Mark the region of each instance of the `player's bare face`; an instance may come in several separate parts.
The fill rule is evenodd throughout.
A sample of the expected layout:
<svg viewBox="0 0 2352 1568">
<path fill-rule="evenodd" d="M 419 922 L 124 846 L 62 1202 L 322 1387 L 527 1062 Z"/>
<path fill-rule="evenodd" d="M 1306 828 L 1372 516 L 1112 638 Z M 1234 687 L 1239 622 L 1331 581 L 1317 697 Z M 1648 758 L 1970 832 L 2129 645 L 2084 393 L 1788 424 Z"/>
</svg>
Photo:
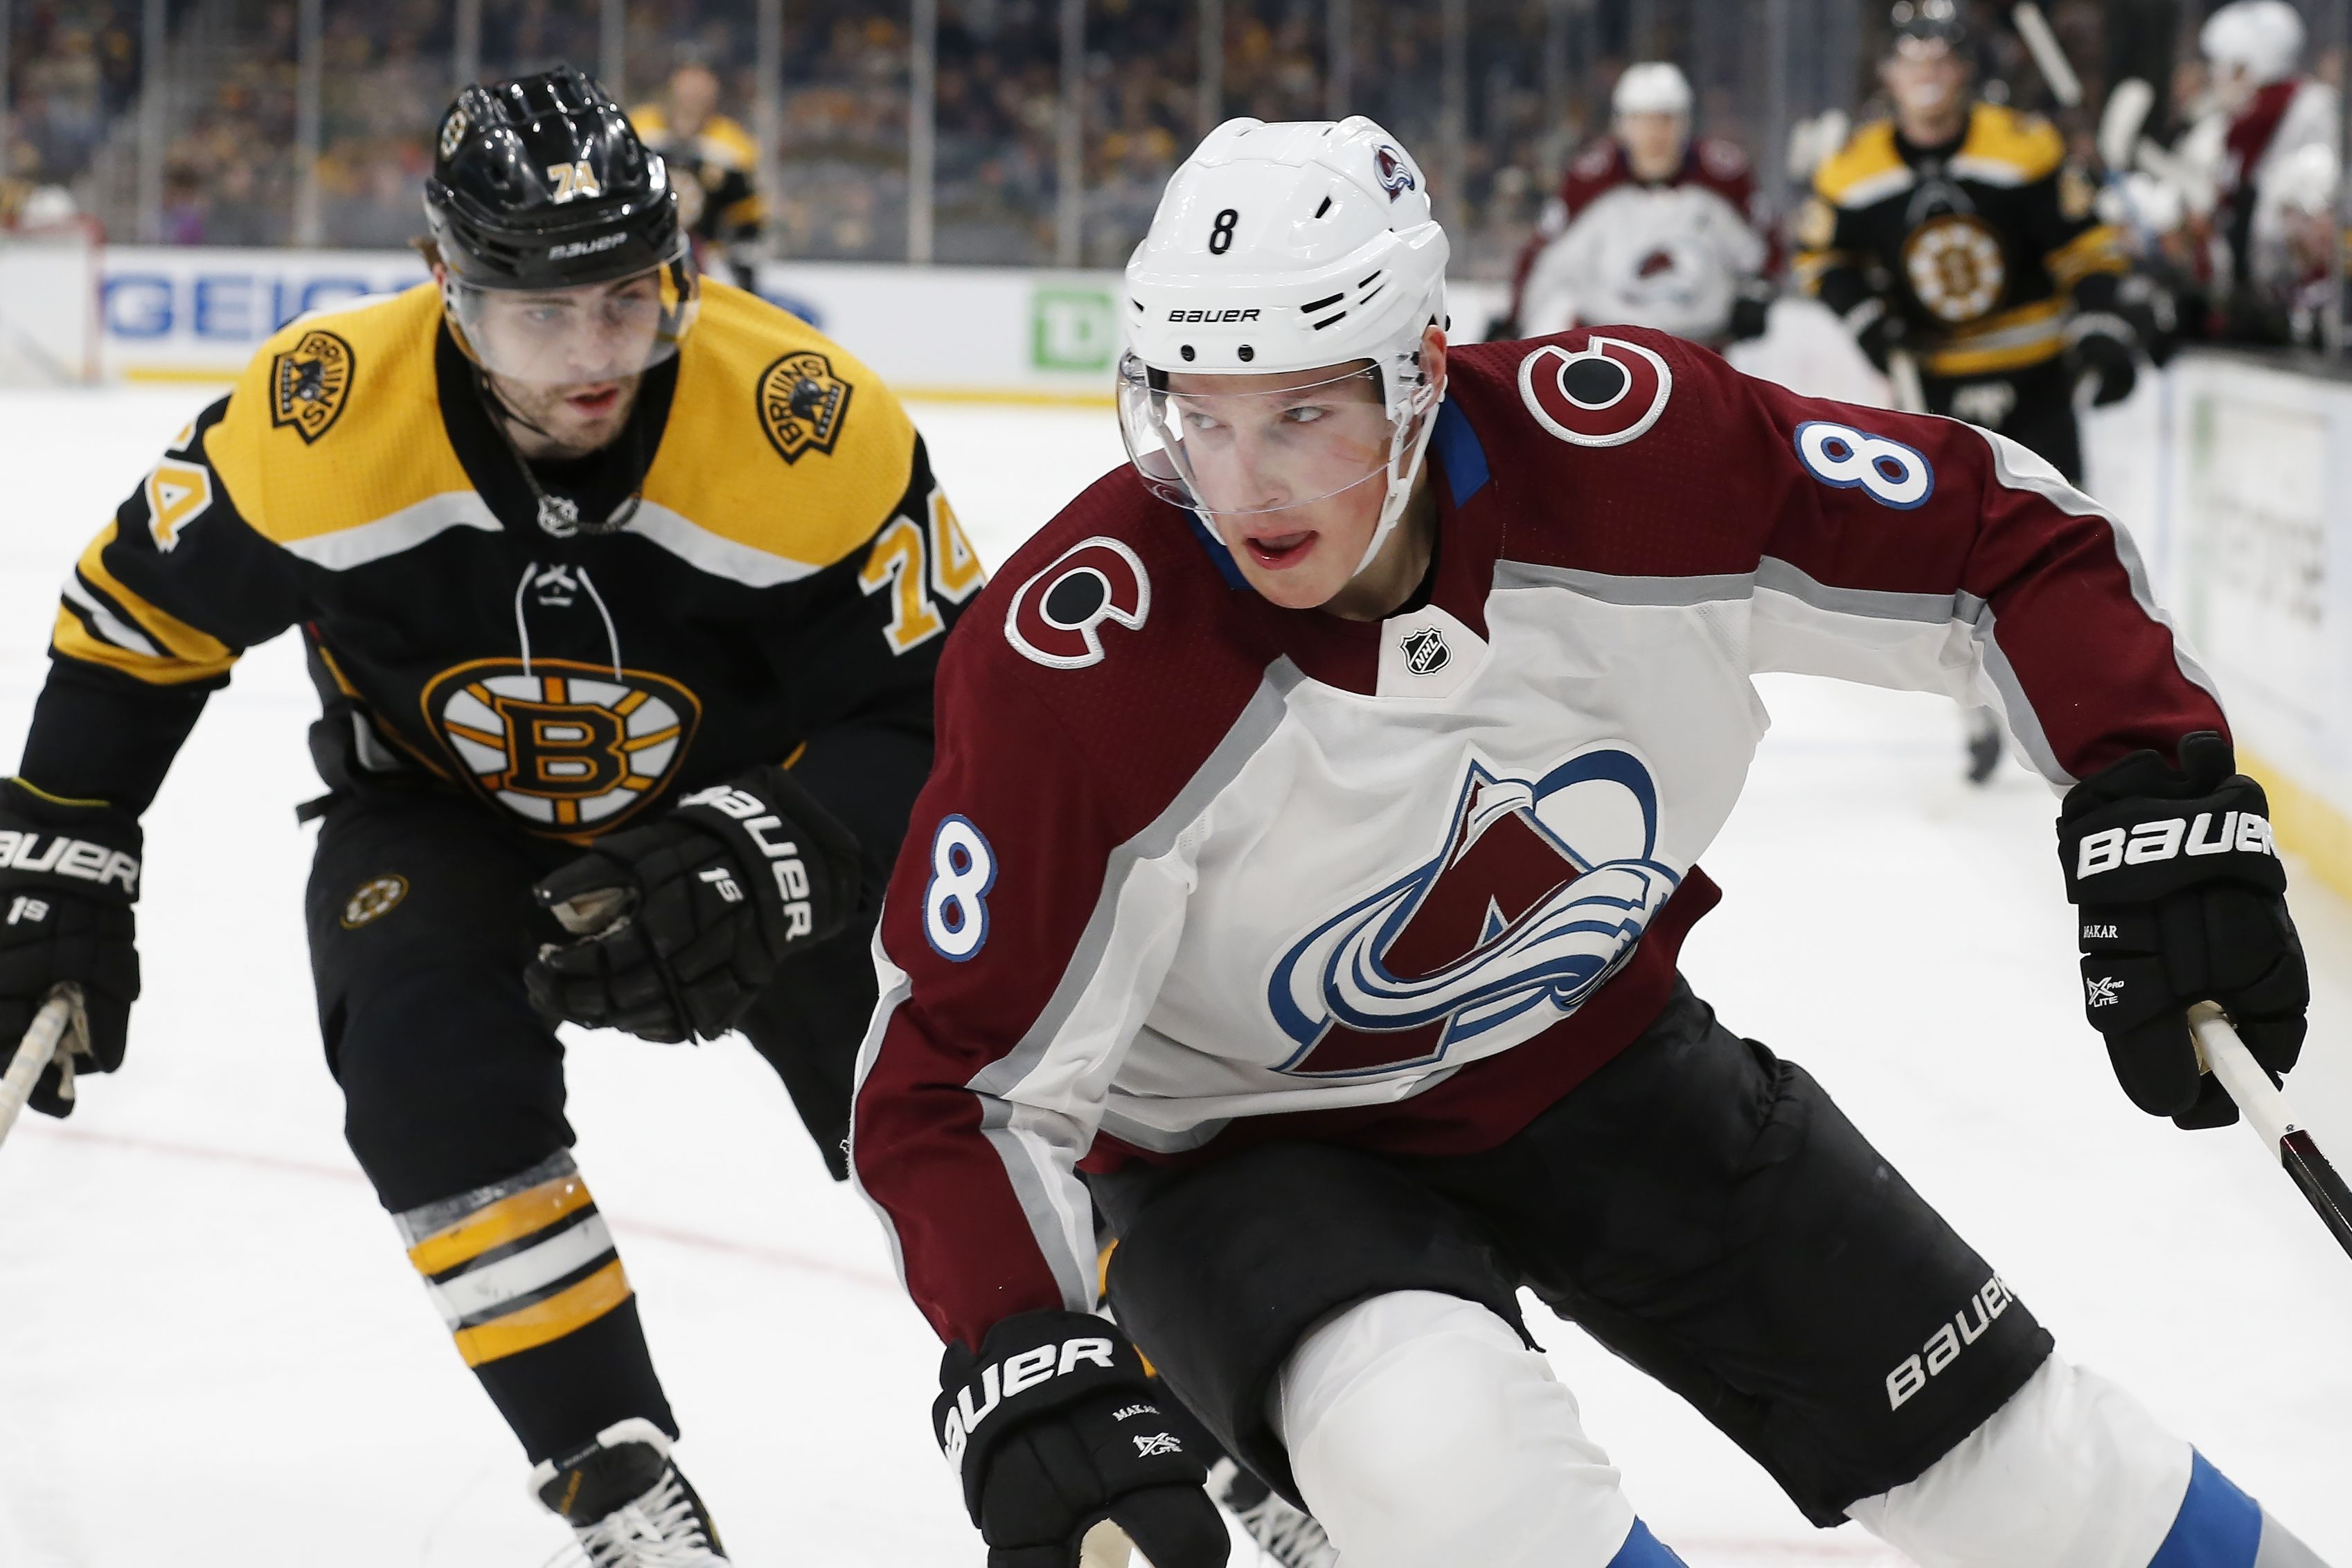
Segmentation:
<svg viewBox="0 0 2352 1568">
<path fill-rule="evenodd" d="M 1372 370 L 1361 363 L 1265 375 L 1171 374 L 1166 413 L 1176 427 L 1194 492 L 1254 589 L 1272 602 L 1293 609 L 1322 606 L 1353 577 L 1377 527 L 1387 490 L 1383 481 L 1393 431 Z"/>
<path fill-rule="evenodd" d="M 1626 113 L 1617 117 L 1616 130 L 1635 176 L 1645 181 L 1661 181 L 1671 177 L 1680 166 L 1688 135 L 1689 121 L 1683 115 L 1654 111 Z"/>
<path fill-rule="evenodd" d="M 715 111 L 719 94 L 719 83 L 712 72 L 700 65 L 687 65 L 675 71 L 669 82 L 671 129 L 679 135 L 691 135 L 698 132 Z"/>
<path fill-rule="evenodd" d="M 656 276 L 646 275 L 616 282 L 541 292 L 518 291 L 486 297 L 473 329 L 479 338 L 478 348 L 502 401 L 538 431 L 517 430 L 517 437 L 530 456 L 583 454 L 607 445 L 625 426 L 644 370 L 653 356 L 666 310 Z"/>
<path fill-rule="evenodd" d="M 1882 67 L 1882 79 L 1895 105 L 1897 119 L 1904 134 L 1916 142 L 1938 142 L 1958 131 L 1966 105 L 1970 67 L 1941 41 L 1904 40 Z"/>
</svg>

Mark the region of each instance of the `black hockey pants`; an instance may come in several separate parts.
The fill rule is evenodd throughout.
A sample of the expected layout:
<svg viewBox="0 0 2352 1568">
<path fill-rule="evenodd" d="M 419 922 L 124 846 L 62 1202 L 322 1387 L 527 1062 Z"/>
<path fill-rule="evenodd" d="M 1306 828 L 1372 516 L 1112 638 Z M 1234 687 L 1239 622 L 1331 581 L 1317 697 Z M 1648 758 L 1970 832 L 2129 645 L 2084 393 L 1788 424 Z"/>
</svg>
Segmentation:
<svg viewBox="0 0 2352 1568">
<path fill-rule="evenodd" d="M 530 883 L 578 851 L 525 837 L 472 801 L 430 794 L 374 791 L 338 796 L 325 816 L 305 906 L 327 1062 L 345 1094 L 347 1141 L 386 1209 L 402 1217 L 428 1215 L 446 1238 L 411 1252 L 421 1272 L 461 1307 L 485 1300 L 484 1268 L 458 1292 L 466 1265 L 503 1262 L 541 1237 L 559 1262 L 581 1253 L 586 1194 L 549 1180 L 512 1185 L 571 1147 L 562 1043 L 527 1000 L 520 971 L 537 944 L 563 935 L 530 901 Z M 675 1431 L 624 1277 L 607 1257 L 587 1256 L 579 1269 L 462 1317 L 446 1305 L 461 1350 L 534 1460 L 578 1447 L 615 1421 L 638 1415 Z M 793 962 L 755 1007 L 741 1031 L 779 1072 L 836 1178 L 842 1174 L 855 1054 L 876 996 L 867 931 L 857 931 Z"/>
</svg>

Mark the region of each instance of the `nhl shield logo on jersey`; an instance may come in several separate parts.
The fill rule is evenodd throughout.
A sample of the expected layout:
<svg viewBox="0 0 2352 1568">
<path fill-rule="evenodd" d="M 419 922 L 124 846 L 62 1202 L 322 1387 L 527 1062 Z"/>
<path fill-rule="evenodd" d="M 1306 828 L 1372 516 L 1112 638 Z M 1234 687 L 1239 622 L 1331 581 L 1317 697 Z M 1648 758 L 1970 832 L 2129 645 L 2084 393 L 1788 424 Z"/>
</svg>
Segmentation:
<svg viewBox="0 0 2352 1568">
<path fill-rule="evenodd" d="M 426 719 L 468 780 L 541 831 L 559 836 L 599 833 L 615 826 L 668 784 L 692 742 L 701 709 L 692 691 L 663 676 L 550 658 L 530 662 L 504 658 L 472 661 L 446 672 L 425 686 L 421 700 Z"/>
<path fill-rule="evenodd" d="M 1664 412 L 1672 391 L 1672 373 L 1663 357 L 1649 348 L 1622 340 L 1591 333 L 1583 349 L 1573 351 L 1548 342 L 1521 361 L 1518 378 L 1523 402 L 1539 425 L 1558 438 L 1584 447 L 1609 447 L 1633 441 L 1649 430 Z"/>
<path fill-rule="evenodd" d="M 1070 548 L 1016 590 L 1003 623 L 1008 642 L 1024 658 L 1049 668 L 1072 670 L 1099 663 L 1106 655 L 1100 629 L 1106 621 L 1139 631 L 1148 619 L 1150 598 L 1150 578 L 1135 551 L 1119 541 L 1097 535 Z"/>
<path fill-rule="evenodd" d="M 334 425 L 344 406 L 355 367 L 355 357 L 349 342 L 334 332 L 315 329 L 306 332 L 291 348 L 274 356 L 271 371 L 271 420 L 274 427 L 293 427 L 307 445 L 316 442 Z"/>
<path fill-rule="evenodd" d="M 1425 627 L 1412 632 L 1401 640 L 1401 646 L 1405 656 L 1408 669 L 1414 675 L 1430 675 L 1444 669 L 1451 661 L 1451 651 L 1447 646 L 1442 631 L 1434 627 Z"/>
<path fill-rule="evenodd" d="M 1659 804 L 1650 770 L 1634 752 L 1614 744 L 1590 749 L 1530 780 L 1470 763 L 1436 853 L 1287 948 L 1275 965 L 1266 994 L 1274 1022 L 1298 1047 L 1277 1070 L 1314 1078 L 1374 1077 L 1491 1054 L 1528 1039 L 1573 1012 L 1619 967 L 1680 881 L 1680 874 L 1656 858 Z"/>
<path fill-rule="evenodd" d="M 826 354 L 802 350 L 776 360 L 761 374 L 755 395 L 762 428 L 780 455 L 790 464 L 810 451 L 829 455 L 834 449 L 845 422 L 853 387 L 835 374 Z"/>
</svg>

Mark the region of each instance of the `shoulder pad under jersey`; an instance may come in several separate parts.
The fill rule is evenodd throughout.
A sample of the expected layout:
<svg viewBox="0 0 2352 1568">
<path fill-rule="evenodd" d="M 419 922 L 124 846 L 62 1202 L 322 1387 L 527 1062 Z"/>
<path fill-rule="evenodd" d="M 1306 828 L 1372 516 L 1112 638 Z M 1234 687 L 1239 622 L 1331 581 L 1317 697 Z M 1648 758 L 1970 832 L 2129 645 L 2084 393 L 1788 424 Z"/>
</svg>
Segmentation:
<svg viewBox="0 0 2352 1568">
<path fill-rule="evenodd" d="M 266 537 L 306 555 L 329 548 L 316 542 L 434 503 L 437 497 L 473 489 L 442 427 L 434 360 L 442 309 L 437 288 L 428 280 L 403 291 L 299 317 L 267 341 L 240 378 L 222 418 L 205 437 L 205 455 L 247 522 Z"/>
<path fill-rule="evenodd" d="M 703 568 L 760 587 L 798 579 L 839 562 L 866 543 L 899 507 L 912 474 L 917 432 L 898 400 L 867 367 L 807 322 L 751 293 L 706 278 L 699 318 L 680 349 L 677 388 L 656 457 L 645 480 L 637 531 L 668 530 Z"/>
<path fill-rule="evenodd" d="M 1858 128 L 1845 144 L 1821 165 L 1814 177 L 1815 193 L 1832 205 L 1850 208 L 1866 207 L 1912 184 L 1914 175 L 1897 150 L 1894 127 L 1889 121 L 1873 121 Z"/>
<path fill-rule="evenodd" d="M 2027 184 L 2048 176 L 2059 167 L 2066 155 L 2063 137 L 2050 121 L 2004 106 L 1979 103 L 1973 108 L 1968 134 L 1948 166 L 1953 176 L 2001 185 Z"/>
</svg>

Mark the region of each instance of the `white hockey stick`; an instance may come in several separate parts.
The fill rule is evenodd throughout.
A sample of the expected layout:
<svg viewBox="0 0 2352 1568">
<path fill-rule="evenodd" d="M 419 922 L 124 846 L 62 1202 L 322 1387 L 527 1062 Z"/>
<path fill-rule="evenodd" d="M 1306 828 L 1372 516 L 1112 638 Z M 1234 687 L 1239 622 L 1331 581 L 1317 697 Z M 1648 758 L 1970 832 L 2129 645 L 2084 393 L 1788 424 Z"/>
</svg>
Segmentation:
<svg viewBox="0 0 2352 1568">
<path fill-rule="evenodd" d="M 1106 1519 L 1094 1526 L 1083 1539 L 1079 1568 L 1129 1568 L 1133 1544 L 1119 1526 Z"/>
<path fill-rule="evenodd" d="M 1916 358 L 1907 350 L 1896 349 L 1889 353 L 1886 374 L 1890 395 L 1896 411 L 1917 414 L 1928 413 L 1923 384 Z"/>
<path fill-rule="evenodd" d="M 2039 5 L 2032 0 L 2021 0 L 2012 7 L 2012 20 L 2019 34 L 2056 100 L 2064 108 L 2077 108 L 2083 101 L 2083 86 Z"/>
<path fill-rule="evenodd" d="M 2263 1139 L 2347 1254 L 2352 1254 L 2352 1193 L 2305 1129 L 2296 1121 L 2286 1097 L 2252 1057 L 2218 1006 L 2202 1002 L 2190 1009 L 2189 1021 L 2202 1062 L 2221 1082 L 2252 1130 Z"/>
<path fill-rule="evenodd" d="M 74 1014 L 78 999 L 69 987 L 58 987 L 44 1002 L 16 1050 L 5 1075 L 0 1077 L 0 1142 L 5 1140 L 40 1077 L 52 1059 Z"/>
</svg>

